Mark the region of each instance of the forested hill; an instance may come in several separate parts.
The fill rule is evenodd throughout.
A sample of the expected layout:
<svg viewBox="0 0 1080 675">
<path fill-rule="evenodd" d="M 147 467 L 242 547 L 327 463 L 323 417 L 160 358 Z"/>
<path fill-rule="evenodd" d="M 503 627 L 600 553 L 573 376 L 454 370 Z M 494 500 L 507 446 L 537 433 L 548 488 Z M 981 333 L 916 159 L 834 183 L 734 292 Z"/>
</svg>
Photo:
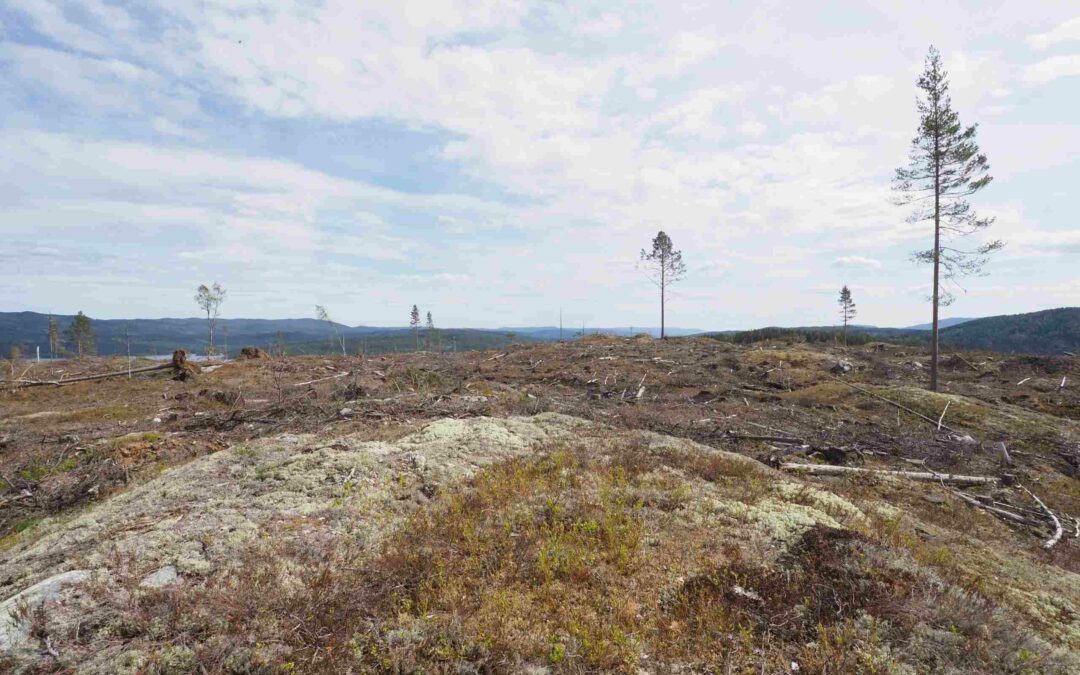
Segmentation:
<svg viewBox="0 0 1080 675">
<path fill-rule="evenodd" d="M 218 319 L 215 342 L 219 352 L 227 344 L 232 355 L 244 346 L 256 346 L 270 350 L 282 344 L 290 355 L 335 352 L 340 349 L 340 343 L 332 343 L 332 334 L 344 336 L 348 353 L 355 353 L 360 349 L 369 354 L 412 350 L 416 345 L 416 337 L 409 328 L 333 325 L 313 319 Z M 114 320 L 91 319 L 98 355 L 125 354 L 128 335 L 133 355 L 161 355 L 181 347 L 193 353 L 205 353 L 208 341 L 206 320 L 197 318 L 177 318 Z M 26 356 L 34 356 L 36 346 L 41 348 L 42 356 L 48 356 L 48 315 L 31 312 L 0 312 L 0 358 L 6 357 L 15 346 Z M 432 337 L 432 348 L 467 350 L 496 348 L 515 342 L 532 342 L 531 337 L 507 332 L 465 329 L 437 330 Z M 64 331 L 70 326 L 74 317 L 69 315 L 55 315 L 60 329 Z M 427 344 L 427 332 L 421 329 L 419 337 L 422 346 Z"/>
<path fill-rule="evenodd" d="M 1064 351 L 1080 352 L 1080 307 L 1067 307 L 1022 314 L 997 316 L 971 320 L 943 329 L 940 336 L 944 344 L 969 348 L 976 348 L 1002 352 L 1025 353 L 1056 353 Z"/>
<path fill-rule="evenodd" d="M 942 344 L 958 347 L 1017 353 L 1052 353 L 1080 351 L 1080 308 L 1076 307 L 969 320 L 941 329 Z M 98 354 L 123 354 L 126 348 L 125 334 L 130 335 L 133 355 L 167 354 L 177 347 L 202 354 L 207 344 L 205 319 L 170 319 L 93 320 Z M 284 343 L 289 353 L 324 353 L 341 347 L 331 347 L 331 325 L 312 319 L 258 320 L 254 319 L 220 319 L 216 342 L 220 349 L 227 340 L 231 353 L 248 344 L 268 348 Z M 464 350 L 497 348 L 515 342 L 531 342 L 558 339 L 558 328 L 503 328 L 491 330 L 467 329 L 442 329 L 433 338 L 431 348 Z M 18 347 L 24 355 L 33 355 L 35 346 L 41 346 L 43 356 L 47 356 L 47 315 L 30 312 L 0 312 L 0 358 L 8 355 L 12 347 Z M 379 353 L 415 349 L 415 335 L 407 328 L 334 325 L 333 331 L 345 337 L 348 352 Z M 797 335 L 811 341 L 832 341 L 840 332 L 839 326 L 796 328 L 772 328 L 711 335 L 735 342 L 749 342 Z M 849 340 L 870 339 L 920 344 L 929 343 L 928 330 L 851 326 Z M 62 332 L 71 324 L 72 316 L 56 316 Z M 629 334 L 631 329 L 595 329 L 602 332 Z M 420 331 L 421 345 L 427 345 L 425 330 Z M 567 328 L 564 336 L 571 339 L 575 332 Z M 689 330 L 672 329 L 675 334 Z"/>
<path fill-rule="evenodd" d="M 995 316 L 978 319 L 965 319 L 941 329 L 940 338 L 944 346 L 1012 353 L 1045 354 L 1080 351 L 1080 307 L 1053 309 L 1024 314 Z M 739 344 L 791 338 L 814 342 L 840 342 L 843 330 L 840 326 L 813 326 L 792 328 L 774 327 L 745 331 L 732 331 L 708 334 L 714 338 Z M 862 344 L 872 341 L 882 341 L 928 347 L 931 334 L 929 330 L 917 328 L 883 328 L 874 326 L 852 325 L 848 331 L 848 344 Z"/>
</svg>

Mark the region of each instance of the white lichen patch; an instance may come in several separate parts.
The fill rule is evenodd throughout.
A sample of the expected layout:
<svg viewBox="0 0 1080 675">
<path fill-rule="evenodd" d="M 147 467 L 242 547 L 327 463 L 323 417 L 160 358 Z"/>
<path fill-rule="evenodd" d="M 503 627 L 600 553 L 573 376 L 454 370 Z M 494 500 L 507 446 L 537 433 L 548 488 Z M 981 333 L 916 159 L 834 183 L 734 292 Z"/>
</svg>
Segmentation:
<svg viewBox="0 0 1080 675">
<path fill-rule="evenodd" d="M 752 504 L 735 501 L 717 501 L 713 503 L 714 512 L 734 517 L 755 527 L 783 546 L 790 544 L 809 529 L 818 525 L 839 529 L 843 527 L 839 522 L 827 513 L 810 506 L 783 501 L 771 497 Z"/>
<path fill-rule="evenodd" d="M 449 482 L 464 479 L 490 463 L 524 454 L 547 441 L 572 442 L 589 422 L 551 413 L 528 418 L 449 420 L 436 421 L 415 434 L 394 442 L 374 442 L 346 436 L 329 443 L 307 435 L 286 434 L 253 442 L 198 459 L 164 472 L 153 480 L 114 497 L 71 520 L 46 521 L 10 549 L 0 564 L 1 600 L 56 572 L 65 559 L 76 560 L 84 568 L 109 570 L 119 559 L 130 560 L 144 574 L 172 564 L 182 576 L 198 576 L 235 563 L 237 552 L 257 538 L 267 525 L 284 519 L 317 517 L 327 510 L 346 509 L 363 523 L 370 520 L 370 537 L 406 513 L 400 498 L 419 481 Z"/>
<path fill-rule="evenodd" d="M 868 522 L 866 515 L 855 505 L 834 493 L 820 489 L 812 485 L 786 482 L 777 482 L 773 488 L 774 492 L 785 500 L 807 505 L 824 512 L 847 525 L 864 524 Z"/>
</svg>

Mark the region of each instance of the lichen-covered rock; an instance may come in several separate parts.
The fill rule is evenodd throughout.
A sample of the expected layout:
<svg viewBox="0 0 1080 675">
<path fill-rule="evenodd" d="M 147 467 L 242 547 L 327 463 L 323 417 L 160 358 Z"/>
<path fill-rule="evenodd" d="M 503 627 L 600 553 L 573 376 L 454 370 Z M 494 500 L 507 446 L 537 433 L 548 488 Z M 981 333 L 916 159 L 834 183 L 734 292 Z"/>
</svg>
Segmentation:
<svg viewBox="0 0 1080 675">
<path fill-rule="evenodd" d="M 71 570 L 47 578 L 8 598 L 0 604 L 0 653 L 12 653 L 25 650 L 35 650 L 38 646 L 31 635 L 32 616 L 36 612 L 41 612 L 45 615 L 68 595 L 71 588 L 89 580 L 93 574 L 87 570 Z"/>
<path fill-rule="evenodd" d="M 156 589 L 164 587 L 176 583 L 179 579 L 176 566 L 172 565 L 167 565 L 147 576 L 140 582 L 140 587 Z"/>
</svg>

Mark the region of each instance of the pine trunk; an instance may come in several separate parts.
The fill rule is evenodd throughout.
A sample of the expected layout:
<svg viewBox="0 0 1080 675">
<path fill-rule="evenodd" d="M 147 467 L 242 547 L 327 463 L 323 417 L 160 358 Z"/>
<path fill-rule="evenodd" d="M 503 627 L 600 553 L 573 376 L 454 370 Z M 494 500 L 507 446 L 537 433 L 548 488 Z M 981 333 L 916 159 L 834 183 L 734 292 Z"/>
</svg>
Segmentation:
<svg viewBox="0 0 1080 675">
<path fill-rule="evenodd" d="M 940 277 L 939 273 L 940 261 L 940 195 L 941 191 L 940 180 L 940 153 L 939 138 L 935 135 L 934 156 L 935 171 L 934 196 L 934 236 L 933 269 L 932 316 L 931 374 L 930 390 L 938 392 L 939 340 L 939 304 L 940 294 L 939 289 Z M 939 134 L 939 131 L 935 130 L 935 134 Z"/>
<path fill-rule="evenodd" d="M 660 285 L 661 313 L 661 339 L 665 339 L 665 271 L 666 261 L 664 257 L 661 257 L 661 281 Z"/>
</svg>

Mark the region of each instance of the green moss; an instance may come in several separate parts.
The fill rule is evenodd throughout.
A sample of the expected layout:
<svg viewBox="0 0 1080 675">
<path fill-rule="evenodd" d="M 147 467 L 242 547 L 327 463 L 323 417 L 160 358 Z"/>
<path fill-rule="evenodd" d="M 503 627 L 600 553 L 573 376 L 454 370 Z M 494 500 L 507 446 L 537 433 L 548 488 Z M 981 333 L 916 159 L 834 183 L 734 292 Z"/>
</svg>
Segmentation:
<svg viewBox="0 0 1080 675">
<path fill-rule="evenodd" d="M 124 447 L 138 442 L 153 443 L 162 440 L 162 435 L 156 432 L 146 432 L 144 433 L 132 433 L 109 440 L 108 445 L 115 448 Z"/>
<path fill-rule="evenodd" d="M 47 465 L 35 463 L 22 468 L 18 472 L 19 477 L 26 481 L 35 483 L 39 482 L 51 474 L 51 469 Z"/>
</svg>

